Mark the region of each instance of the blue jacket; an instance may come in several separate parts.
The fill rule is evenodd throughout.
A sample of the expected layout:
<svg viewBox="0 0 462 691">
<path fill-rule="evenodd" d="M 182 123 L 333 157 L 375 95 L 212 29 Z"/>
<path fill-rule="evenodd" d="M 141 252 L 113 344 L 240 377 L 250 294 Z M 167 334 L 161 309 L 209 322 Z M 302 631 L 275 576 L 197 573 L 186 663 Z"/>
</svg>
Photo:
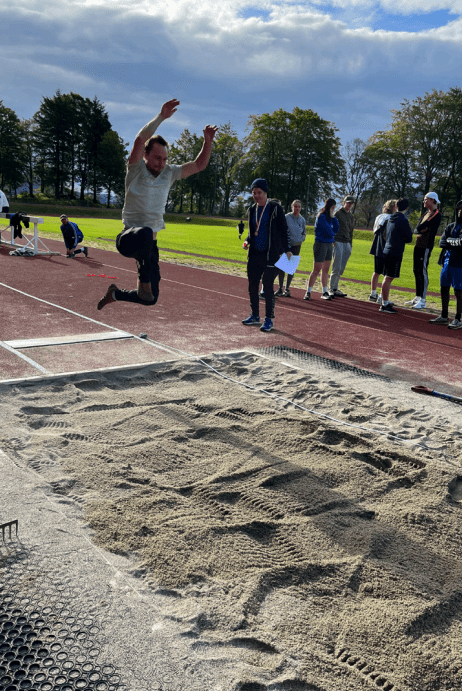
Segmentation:
<svg viewBox="0 0 462 691">
<path fill-rule="evenodd" d="M 443 265 L 448 250 L 450 250 L 449 265 L 454 268 L 462 268 L 462 245 L 458 246 L 451 246 L 446 240 L 451 237 L 456 238 L 462 238 L 462 226 L 455 221 L 447 226 L 439 242 L 439 245 L 442 249 L 438 262 L 439 265 Z M 459 228 L 456 230 L 458 224 Z"/>
<path fill-rule="evenodd" d="M 401 212 L 394 212 L 387 221 L 386 243 L 383 251 L 385 255 L 400 257 L 403 255 L 406 243 L 411 243 L 413 234 L 411 227 L 407 219 Z"/>
<path fill-rule="evenodd" d="M 339 230 L 339 220 L 335 217 L 328 219 L 324 212 L 317 217 L 315 224 L 315 240 L 322 243 L 333 243 L 335 236 Z"/>
</svg>

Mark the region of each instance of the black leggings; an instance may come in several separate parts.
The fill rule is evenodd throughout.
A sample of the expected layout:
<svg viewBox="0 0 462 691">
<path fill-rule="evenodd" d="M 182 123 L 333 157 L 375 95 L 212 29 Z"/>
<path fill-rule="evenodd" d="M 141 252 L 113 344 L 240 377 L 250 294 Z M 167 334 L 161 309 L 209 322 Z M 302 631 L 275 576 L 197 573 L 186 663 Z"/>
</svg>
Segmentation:
<svg viewBox="0 0 462 691">
<path fill-rule="evenodd" d="M 124 301 L 137 303 L 145 305 L 152 305 L 156 304 L 159 294 L 160 271 L 159 268 L 159 254 L 157 245 L 157 241 L 153 239 L 153 232 L 151 228 L 147 227 L 138 227 L 134 228 L 128 228 L 118 235 L 116 239 L 116 246 L 118 250 L 123 256 L 136 259 L 139 281 L 143 283 L 150 283 L 154 299 L 151 301 L 142 300 L 139 296 L 137 290 L 115 289 L 114 296 L 117 301 Z"/>
<path fill-rule="evenodd" d="M 258 295 L 260 280 L 262 280 L 263 290 L 265 297 L 265 316 L 271 319 L 274 318 L 274 307 L 275 301 L 273 285 L 278 271 L 274 266 L 268 266 L 267 252 L 258 252 L 254 251 L 249 253 L 247 268 L 247 272 L 249 283 L 248 289 L 250 300 L 251 309 L 254 316 L 259 316 L 259 295 Z"/>
<path fill-rule="evenodd" d="M 414 247 L 413 260 L 413 269 L 415 277 L 416 292 L 416 296 L 426 299 L 426 297 L 428 286 L 428 266 L 431 253 L 432 250 L 426 248 Z"/>
</svg>

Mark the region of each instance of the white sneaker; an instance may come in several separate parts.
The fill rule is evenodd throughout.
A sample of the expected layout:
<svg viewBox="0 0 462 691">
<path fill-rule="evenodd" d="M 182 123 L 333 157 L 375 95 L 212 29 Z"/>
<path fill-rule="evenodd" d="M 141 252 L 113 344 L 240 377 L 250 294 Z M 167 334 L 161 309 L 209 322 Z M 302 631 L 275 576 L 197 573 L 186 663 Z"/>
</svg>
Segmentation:
<svg viewBox="0 0 462 691">
<path fill-rule="evenodd" d="M 422 309 L 426 308 L 426 300 L 424 299 L 420 299 L 417 303 L 413 304 L 412 307 L 414 309 Z"/>
<path fill-rule="evenodd" d="M 404 303 L 406 305 L 410 305 L 412 306 L 418 303 L 421 299 L 419 296 L 415 296 L 414 298 Z"/>
</svg>

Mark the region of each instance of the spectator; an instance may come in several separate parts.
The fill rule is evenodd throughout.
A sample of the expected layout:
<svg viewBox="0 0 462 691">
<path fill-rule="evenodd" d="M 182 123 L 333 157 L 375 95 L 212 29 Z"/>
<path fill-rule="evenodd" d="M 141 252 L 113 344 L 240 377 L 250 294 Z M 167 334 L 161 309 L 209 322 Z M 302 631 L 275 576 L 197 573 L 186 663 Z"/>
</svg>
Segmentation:
<svg viewBox="0 0 462 691">
<path fill-rule="evenodd" d="M 245 225 L 244 227 L 244 223 L 242 219 L 240 219 L 240 221 L 237 226 L 239 237 L 240 240 L 241 238 L 241 237 L 244 231 Z"/>
<path fill-rule="evenodd" d="M 430 192 L 426 194 L 423 202 L 424 208 L 420 221 L 414 232 L 418 235 L 414 248 L 413 259 L 413 269 L 415 277 L 416 291 L 416 296 L 404 304 L 409 305 L 415 309 L 422 309 L 426 307 L 426 297 L 428 285 L 428 266 L 435 239 L 441 220 L 441 215 L 438 209 L 439 200 L 436 192 Z"/>
<path fill-rule="evenodd" d="M 4 191 L 0 190 L 0 204 L 2 213 L 9 213 L 9 203 L 6 196 L 3 192 Z"/>
<path fill-rule="evenodd" d="M 409 206 L 408 199 L 402 198 L 397 201 L 397 211 L 392 214 L 387 222 L 387 226 L 386 241 L 384 249 L 385 260 L 384 265 L 384 278 L 382 284 L 382 304 L 379 310 L 386 314 L 396 314 L 398 313 L 389 302 L 389 293 L 391 284 L 394 279 L 399 277 L 402 258 L 406 243 L 412 242 L 412 230 L 406 216 Z"/>
<path fill-rule="evenodd" d="M 300 213 L 302 205 L 300 200 L 294 200 L 291 205 L 292 211 L 285 215 L 288 227 L 292 255 L 300 256 L 301 244 L 306 240 L 306 221 Z M 285 272 L 279 270 L 278 274 L 279 288 L 275 294 L 276 297 L 284 296 L 285 297 L 290 297 L 290 286 L 293 276 L 287 273 L 286 288 L 283 292 Z"/>
<path fill-rule="evenodd" d="M 377 296 L 377 287 L 380 275 L 384 274 L 384 265 L 385 257 L 383 253 L 386 240 L 386 230 L 387 222 L 391 215 L 397 211 L 397 200 L 392 199 L 385 202 L 382 209 L 382 213 L 376 217 L 373 228 L 374 238 L 370 250 L 370 254 L 374 256 L 374 272 L 371 279 L 371 293 L 368 301 L 376 302 L 381 305 L 381 296 Z"/>
<path fill-rule="evenodd" d="M 447 226 L 440 240 L 439 245 L 442 249 L 438 262 L 442 267 L 440 279 L 441 302 L 442 304 L 441 315 L 434 319 L 430 320 L 430 323 L 435 324 L 447 325 L 449 329 L 458 329 L 462 328 L 461 314 L 462 314 L 462 201 L 458 201 L 456 208 L 456 220 Z M 456 314 L 454 319 L 450 322 L 448 311 L 451 285 L 454 289 L 456 300 Z"/>
<path fill-rule="evenodd" d="M 259 306 L 259 285 L 262 280 L 265 297 L 265 320 L 260 330 L 267 333 L 273 329 L 274 307 L 275 300 L 273 286 L 278 270 L 274 265 L 284 251 L 290 259 L 291 253 L 286 218 L 280 204 L 273 200 L 268 200 L 268 187 L 265 179 L 260 178 L 253 181 L 251 186 L 252 194 L 255 203 L 250 207 L 248 214 L 248 235 L 243 244 L 244 249 L 249 249 L 248 255 L 247 272 L 249 285 L 248 290 L 250 299 L 251 311 L 250 317 L 241 321 L 246 325 L 260 325 Z"/>
<path fill-rule="evenodd" d="M 315 224 L 315 241 L 313 245 L 314 260 L 313 269 L 310 276 L 304 300 L 310 300 L 313 286 L 320 271 L 321 273 L 322 292 L 321 298 L 325 300 L 333 300 L 332 296 L 328 293 L 328 276 L 330 264 L 332 258 L 334 243 L 334 239 L 339 230 L 339 223 L 335 215 L 336 200 L 328 198 L 318 215 Z"/>
<path fill-rule="evenodd" d="M 355 200 L 353 196 L 348 195 L 344 198 L 342 206 L 335 214 L 339 224 L 339 230 L 334 238 L 335 242 L 333 250 L 332 267 L 330 278 L 330 295 L 334 297 L 346 297 L 347 294 L 343 292 L 339 289 L 339 281 L 344 272 L 348 260 L 351 255 L 354 225 L 354 216 L 351 210 Z"/>
<path fill-rule="evenodd" d="M 87 258 L 88 254 L 88 248 L 85 247 L 77 249 L 77 245 L 81 243 L 84 237 L 82 232 L 78 227 L 76 223 L 69 221 L 66 215 L 62 214 L 60 218 L 61 222 L 61 230 L 66 248 L 67 258 L 74 258 L 76 254 L 83 253 Z"/>
</svg>

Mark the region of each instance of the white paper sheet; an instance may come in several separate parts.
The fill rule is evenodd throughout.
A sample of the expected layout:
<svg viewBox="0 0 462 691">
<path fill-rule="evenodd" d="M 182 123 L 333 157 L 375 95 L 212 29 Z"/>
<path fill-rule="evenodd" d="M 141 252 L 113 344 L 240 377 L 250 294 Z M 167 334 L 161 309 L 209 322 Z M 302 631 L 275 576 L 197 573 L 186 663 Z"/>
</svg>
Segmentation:
<svg viewBox="0 0 462 691">
<path fill-rule="evenodd" d="M 300 256 L 292 255 L 289 260 L 284 252 L 276 263 L 275 261 L 275 266 L 286 273 L 293 275 L 298 267 L 300 260 Z"/>
</svg>

